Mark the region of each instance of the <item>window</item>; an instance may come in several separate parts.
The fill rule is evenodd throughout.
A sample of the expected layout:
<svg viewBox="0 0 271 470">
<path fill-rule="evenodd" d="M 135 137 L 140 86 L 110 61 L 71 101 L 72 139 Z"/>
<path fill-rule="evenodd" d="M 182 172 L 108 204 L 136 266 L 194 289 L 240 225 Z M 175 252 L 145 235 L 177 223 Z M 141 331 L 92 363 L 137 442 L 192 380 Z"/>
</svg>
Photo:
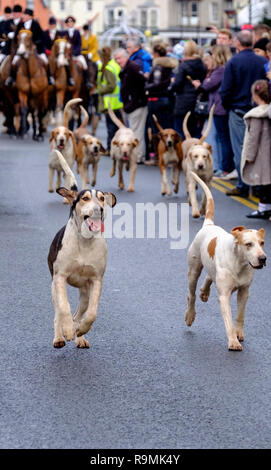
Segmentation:
<svg viewBox="0 0 271 470">
<path fill-rule="evenodd" d="M 109 25 L 113 25 L 114 23 L 114 11 L 115 10 L 112 9 L 108 10 L 108 23 Z"/>
<path fill-rule="evenodd" d="M 145 10 L 141 10 L 141 26 L 143 27 L 147 27 L 147 11 Z"/>
<path fill-rule="evenodd" d="M 198 3 L 196 2 L 192 2 L 191 7 L 191 17 L 198 17 Z"/>
<path fill-rule="evenodd" d="M 211 21 L 212 22 L 218 22 L 219 18 L 219 14 L 218 3 L 214 2 L 212 2 L 211 5 L 211 16 L 210 14 L 211 18 L 210 17 Z"/>
<path fill-rule="evenodd" d="M 188 5 L 187 1 L 182 1 L 181 4 L 181 17 L 187 17 L 188 15 Z"/>
<path fill-rule="evenodd" d="M 118 10 L 118 18 L 122 18 L 123 16 L 123 10 Z"/>
<path fill-rule="evenodd" d="M 28 0 L 27 3 L 27 8 L 34 9 L 34 0 Z"/>
<path fill-rule="evenodd" d="M 157 14 L 157 10 L 151 10 L 150 15 L 150 26 L 154 28 L 157 27 L 158 18 Z"/>
<path fill-rule="evenodd" d="M 92 1 L 87 1 L 87 9 L 88 11 L 92 10 Z"/>
<path fill-rule="evenodd" d="M 60 2 L 60 10 L 63 11 L 65 10 L 65 2 L 66 1 L 62 0 Z"/>
</svg>

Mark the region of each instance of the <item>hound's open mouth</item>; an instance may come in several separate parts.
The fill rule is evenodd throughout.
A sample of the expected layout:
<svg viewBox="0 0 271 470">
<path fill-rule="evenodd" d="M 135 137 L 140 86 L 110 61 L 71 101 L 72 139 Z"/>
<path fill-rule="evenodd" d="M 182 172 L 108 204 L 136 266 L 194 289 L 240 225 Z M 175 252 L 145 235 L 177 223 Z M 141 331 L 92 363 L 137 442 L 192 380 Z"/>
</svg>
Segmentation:
<svg viewBox="0 0 271 470">
<path fill-rule="evenodd" d="M 84 219 L 90 231 L 92 231 L 96 233 L 99 232 L 104 232 L 104 225 L 101 219 L 99 218 L 93 218 L 86 216 L 85 215 Z"/>
<path fill-rule="evenodd" d="M 129 160 L 129 156 L 125 155 L 123 155 L 122 158 L 123 160 L 128 161 Z"/>
<path fill-rule="evenodd" d="M 59 144 L 58 146 L 57 144 L 57 149 L 62 150 L 64 149 L 65 145 L 63 144 Z"/>
<path fill-rule="evenodd" d="M 250 266 L 254 269 L 262 269 L 265 265 L 266 267 L 266 263 L 256 266 L 253 266 L 249 261 Z"/>
</svg>

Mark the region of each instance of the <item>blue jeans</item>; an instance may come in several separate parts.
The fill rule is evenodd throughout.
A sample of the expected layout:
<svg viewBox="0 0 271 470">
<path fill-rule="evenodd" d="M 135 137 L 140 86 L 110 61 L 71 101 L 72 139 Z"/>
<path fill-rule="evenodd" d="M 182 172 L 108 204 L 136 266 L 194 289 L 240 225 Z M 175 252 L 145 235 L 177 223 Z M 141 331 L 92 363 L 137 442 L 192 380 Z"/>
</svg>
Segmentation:
<svg viewBox="0 0 271 470">
<path fill-rule="evenodd" d="M 249 186 L 244 183 L 241 178 L 241 173 L 240 169 L 241 161 L 241 157 L 243 144 L 245 132 L 246 127 L 243 118 L 231 110 L 229 114 L 229 127 L 231 143 L 234 155 L 234 159 L 235 167 L 238 173 L 238 182 L 236 187 L 245 193 L 249 193 Z"/>
<path fill-rule="evenodd" d="M 229 129 L 229 125 L 228 123 L 229 119 L 228 115 L 214 115 L 214 123 L 216 130 L 218 138 L 218 144 L 219 166 L 220 169 L 226 172 L 230 172 L 234 169 L 233 154 L 230 137 Z"/>
</svg>

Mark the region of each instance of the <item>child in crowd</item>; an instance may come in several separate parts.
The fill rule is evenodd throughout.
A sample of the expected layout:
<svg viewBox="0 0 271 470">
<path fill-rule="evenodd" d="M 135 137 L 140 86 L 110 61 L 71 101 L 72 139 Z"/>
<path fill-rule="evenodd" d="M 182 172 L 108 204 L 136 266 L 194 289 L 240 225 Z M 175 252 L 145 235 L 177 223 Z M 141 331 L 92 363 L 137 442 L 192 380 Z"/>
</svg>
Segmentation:
<svg viewBox="0 0 271 470">
<path fill-rule="evenodd" d="M 249 185 L 255 186 L 259 184 L 259 195 L 260 201 L 257 210 L 247 215 L 248 218 L 253 218 L 270 219 L 271 215 L 271 120 L 268 115 L 269 105 L 271 101 L 269 86 L 267 80 L 257 80 L 252 86 L 252 99 L 258 106 L 250 110 L 244 117 L 246 128 L 242 154 L 241 169 L 242 180 Z"/>
</svg>

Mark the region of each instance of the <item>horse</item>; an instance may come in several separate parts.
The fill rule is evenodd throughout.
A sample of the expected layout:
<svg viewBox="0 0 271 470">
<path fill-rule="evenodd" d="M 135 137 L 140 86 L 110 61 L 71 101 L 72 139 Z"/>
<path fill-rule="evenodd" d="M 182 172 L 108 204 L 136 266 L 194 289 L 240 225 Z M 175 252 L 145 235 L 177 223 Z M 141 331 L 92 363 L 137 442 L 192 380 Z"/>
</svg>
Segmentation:
<svg viewBox="0 0 271 470">
<path fill-rule="evenodd" d="M 1 101 L 1 110 L 5 117 L 4 126 L 7 127 L 7 133 L 11 136 L 16 135 L 19 130 L 20 124 L 20 105 L 18 97 L 18 93 L 16 87 L 7 87 L 5 84 L 6 79 L 10 76 L 12 57 L 12 55 L 8 55 L 3 61 L 0 68 L 0 79 Z"/>
<path fill-rule="evenodd" d="M 49 63 L 51 75 L 54 77 L 55 83 L 56 100 L 57 126 L 63 121 L 63 111 L 65 103 L 71 99 L 80 97 L 80 93 L 83 81 L 82 72 L 80 65 L 71 55 L 72 49 L 71 45 L 66 37 L 61 36 L 56 38 L 53 44 L 51 53 L 49 57 Z M 72 86 L 68 84 L 67 67 L 69 68 L 71 77 L 72 77 L 76 85 Z"/>
<path fill-rule="evenodd" d="M 43 134 L 44 130 L 43 125 L 43 117 L 45 116 L 48 97 L 48 83 L 46 67 L 42 60 L 38 56 L 36 52 L 36 48 L 32 40 L 32 32 L 29 30 L 20 30 L 17 37 L 18 46 L 16 54 L 20 59 L 17 69 L 16 79 L 16 83 L 21 110 L 21 126 L 20 133 L 22 138 L 27 131 L 27 116 L 29 111 L 32 115 L 33 127 L 33 140 L 43 140 Z M 36 118 L 36 113 L 38 117 L 39 130 L 37 135 Z"/>
</svg>

